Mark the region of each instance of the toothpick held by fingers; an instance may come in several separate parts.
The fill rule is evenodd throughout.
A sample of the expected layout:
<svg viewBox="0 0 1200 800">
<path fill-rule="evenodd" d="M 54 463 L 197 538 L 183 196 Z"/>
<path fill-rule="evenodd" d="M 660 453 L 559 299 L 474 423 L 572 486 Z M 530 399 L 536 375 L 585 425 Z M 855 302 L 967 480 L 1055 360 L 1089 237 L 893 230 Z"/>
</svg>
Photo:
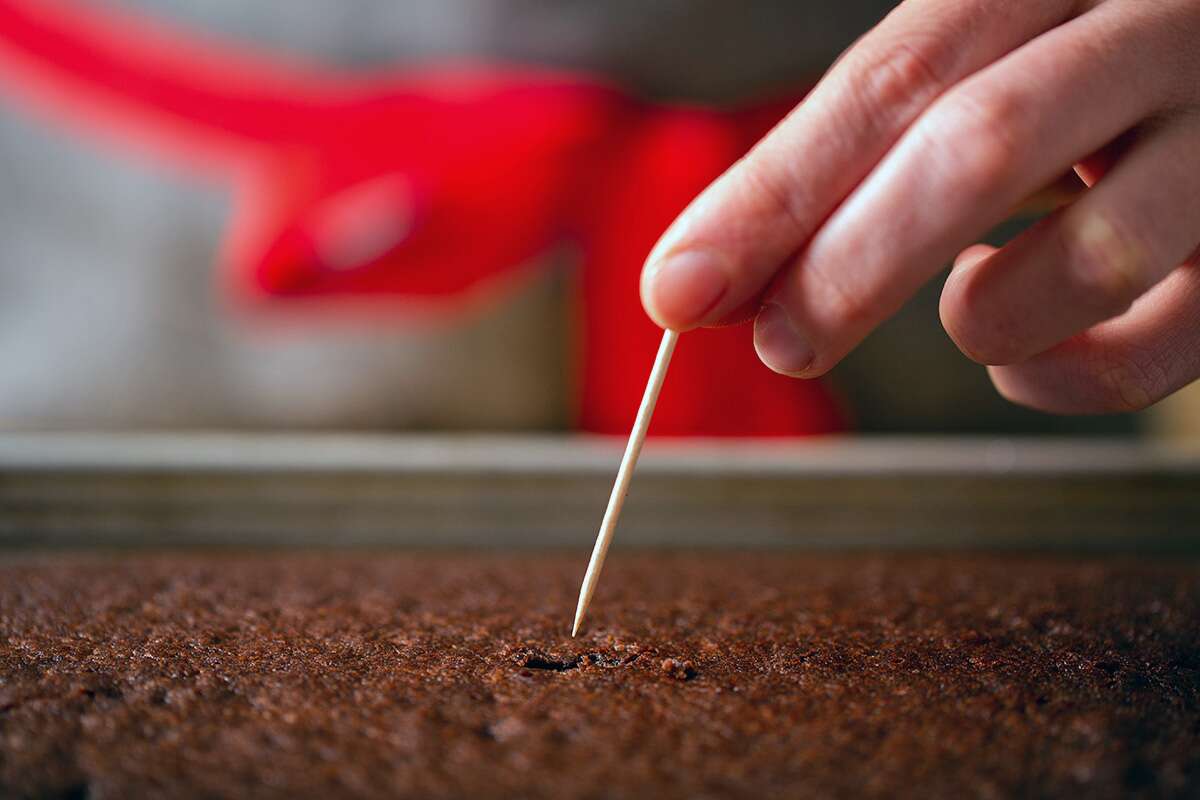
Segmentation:
<svg viewBox="0 0 1200 800">
<path fill-rule="evenodd" d="M 592 598 L 599 575 L 604 563 L 638 458 L 640 454 L 660 391 L 679 336 L 677 331 L 667 330 L 664 334 L 624 453 L 586 572 L 582 583 L 572 630 L 572 638 L 576 635 Z"/>
</svg>

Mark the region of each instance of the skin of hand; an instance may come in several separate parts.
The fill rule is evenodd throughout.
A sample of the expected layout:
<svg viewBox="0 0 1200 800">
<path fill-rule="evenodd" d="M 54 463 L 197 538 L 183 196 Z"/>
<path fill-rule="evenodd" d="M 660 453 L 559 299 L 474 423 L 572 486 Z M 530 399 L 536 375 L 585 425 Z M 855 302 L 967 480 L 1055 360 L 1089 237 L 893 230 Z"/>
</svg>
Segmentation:
<svg viewBox="0 0 1200 800">
<path fill-rule="evenodd" d="M 761 360 L 774 371 L 805 379 L 825 373 L 953 258 L 939 308 L 944 327 L 965 355 L 987 366 L 997 390 L 1014 402 L 1056 413 L 1104 413 L 1141 409 L 1200 377 L 1200 0 L 907 0 L 841 56 L 806 99 L 764 139 L 693 202 L 653 249 L 641 277 L 642 304 L 659 325 L 681 331 L 754 319 L 754 344 Z M 972 244 L 1030 194 L 1073 167 L 1089 188 L 1001 249 Z"/>
</svg>

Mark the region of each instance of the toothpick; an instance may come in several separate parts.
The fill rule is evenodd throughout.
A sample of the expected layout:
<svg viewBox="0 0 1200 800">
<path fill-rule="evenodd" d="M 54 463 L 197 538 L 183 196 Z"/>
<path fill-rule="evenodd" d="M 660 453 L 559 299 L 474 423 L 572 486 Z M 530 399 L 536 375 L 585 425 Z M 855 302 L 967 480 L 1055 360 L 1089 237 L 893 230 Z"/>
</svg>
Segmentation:
<svg viewBox="0 0 1200 800">
<path fill-rule="evenodd" d="M 592 597 L 627 494 L 632 476 L 645 439 L 652 415 L 678 339 L 678 331 L 667 330 L 664 334 L 629 438 L 581 587 L 572 630 L 572 638 L 577 634 Z"/>
</svg>

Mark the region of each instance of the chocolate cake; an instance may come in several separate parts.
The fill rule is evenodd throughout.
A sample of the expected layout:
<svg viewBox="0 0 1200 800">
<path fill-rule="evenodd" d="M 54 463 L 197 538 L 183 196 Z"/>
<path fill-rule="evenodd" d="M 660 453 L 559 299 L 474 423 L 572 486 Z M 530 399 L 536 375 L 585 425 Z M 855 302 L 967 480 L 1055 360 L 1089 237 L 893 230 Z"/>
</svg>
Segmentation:
<svg viewBox="0 0 1200 800">
<path fill-rule="evenodd" d="M 610 561 L 579 639 L 567 635 L 585 556 L 510 555 L 312 554 L 120 556 L 71 555 L 13 556 L 0 567 L 0 796 L 7 797 L 811 797 L 1200 796 L 1200 569 L 1192 562 L 986 556 L 620 555 Z"/>
</svg>

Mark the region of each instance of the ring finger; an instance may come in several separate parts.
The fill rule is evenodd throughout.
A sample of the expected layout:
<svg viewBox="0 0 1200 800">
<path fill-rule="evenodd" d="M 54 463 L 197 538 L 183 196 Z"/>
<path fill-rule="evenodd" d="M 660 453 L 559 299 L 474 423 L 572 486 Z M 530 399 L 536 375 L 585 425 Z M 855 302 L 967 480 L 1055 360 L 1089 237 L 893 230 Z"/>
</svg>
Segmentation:
<svg viewBox="0 0 1200 800">
<path fill-rule="evenodd" d="M 1117 316 L 1188 257 L 1200 243 L 1200 121 L 1188 118 L 1145 132 L 1103 178 L 1075 202 L 1034 227 L 995 254 L 952 272 L 942 293 L 942 323 L 963 352 L 979 362 L 996 365 L 1018 363 L 1099 322 Z"/>
</svg>

